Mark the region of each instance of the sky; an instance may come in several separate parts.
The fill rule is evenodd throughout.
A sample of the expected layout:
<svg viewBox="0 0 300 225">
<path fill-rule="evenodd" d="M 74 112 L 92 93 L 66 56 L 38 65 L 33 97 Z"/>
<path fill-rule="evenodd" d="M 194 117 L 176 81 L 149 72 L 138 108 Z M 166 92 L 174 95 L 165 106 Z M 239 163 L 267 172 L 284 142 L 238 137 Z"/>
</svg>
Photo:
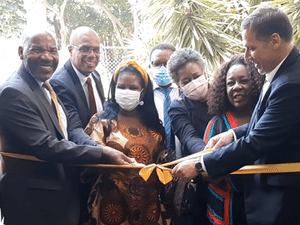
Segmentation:
<svg viewBox="0 0 300 225">
<path fill-rule="evenodd" d="M 20 38 L 7 39 L 0 37 L 0 69 L 1 67 L 0 85 L 16 70 L 19 68 L 21 61 L 18 56 L 18 47 L 20 46 L 21 42 Z M 32 29 L 39 27 L 47 27 L 46 14 L 46 9 L 43 5 L 39 0 L 24 0 L 24 7 L 27 12 L 26 17 L 27 23 L 24 29 L 28 30 Z"/>
<path fill-rule="evenodd" d="M 18 47 L 20 43 L 20 39 L 16 38 L 11 39 L 7 39 L 0 37 L 0 66 L 1 70 L 0 83 L 1 84 L 16 70 L 19 68 L 21 61 L 18 56 Z"/>
</svg>

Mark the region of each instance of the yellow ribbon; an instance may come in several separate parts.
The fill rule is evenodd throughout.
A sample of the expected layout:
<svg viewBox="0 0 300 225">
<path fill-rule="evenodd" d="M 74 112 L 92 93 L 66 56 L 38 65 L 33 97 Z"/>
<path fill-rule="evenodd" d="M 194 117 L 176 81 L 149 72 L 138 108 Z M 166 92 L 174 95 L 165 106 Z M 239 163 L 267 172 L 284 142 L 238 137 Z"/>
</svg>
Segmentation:
<svg viewBox="0 0 300 225">
<path fill-rule="evenodd" d="M 208 151 L 196 153 L 178 160 L 160 165 L 155 164 L 145 165 L 147 166 L 141 165 L 122 165 L 100 164 L 89 164 L 77 165 L 75 166 L 91 167 L 112 168 L 140 169 L 139 175 L 146 181 L 147 181 L 153 172 L 155 170 L 160 181 L 164 184 L 166 184 L 172 180 L 172 172 L 171 174 L 172 169 L 166 167 L 166 166 L 175 165 L 182 161 L 189 159 L 194 159 L 198 157 L 202 154 L 206 154 L 212 150 L 208 150 Z M 243 167 L 238 170 L 230 173 L 234 175 L 239 174 L 251 174 L 266 173 L 264 174 L 271 173 L 283 173 L 300 172 L 300 161 L 295 163 L 270 164 L 258 165 L 248 165 Z M 0 153 L 4 156 L 20 159 L 41 162 L 47 162 L 39 159 L 34 156 L 19 154 L 15 153 L 1 152 Z"/>
<path fill-rule="evenodd" d="M 139 174 L 146 182 L 148 179 L 155 169 L 156 169 L 156 172 L 159 179 L 163 184 L 167 184 L 168 183 L 173 179 L 171 171 L 173 170 L 159 165 L 153 164 L 151 164 L 144 167 L 139 171 Z"/>
</svg>

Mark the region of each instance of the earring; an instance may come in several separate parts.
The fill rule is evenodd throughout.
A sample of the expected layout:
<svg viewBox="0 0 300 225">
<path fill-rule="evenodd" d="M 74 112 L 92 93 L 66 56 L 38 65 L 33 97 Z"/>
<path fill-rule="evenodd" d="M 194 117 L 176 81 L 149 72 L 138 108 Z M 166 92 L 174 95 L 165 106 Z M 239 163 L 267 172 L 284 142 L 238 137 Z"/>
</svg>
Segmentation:
<svg viewBox="0 0 300 225">
<path fill-rule="evenodd" d="M 142 106 L 143 104 L 144 106 L 144 101 L 142 99 L 139 104 Z"/>
</svg>

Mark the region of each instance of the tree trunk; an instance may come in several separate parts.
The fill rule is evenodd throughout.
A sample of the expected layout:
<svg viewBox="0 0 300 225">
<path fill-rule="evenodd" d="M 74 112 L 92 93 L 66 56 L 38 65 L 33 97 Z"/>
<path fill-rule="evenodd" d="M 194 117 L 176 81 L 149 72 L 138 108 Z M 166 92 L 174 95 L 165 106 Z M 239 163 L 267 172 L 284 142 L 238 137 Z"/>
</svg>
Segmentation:
<svg viewBox="0 0 300 225">
<path fill-rule="evenodd" d="M 68 32 L 64 21 L 64 14 L 66 6 L 68 0 L 64 0 L 64 1 L 61 6 L 60 8 L 60 12 L 59 19 L 61 27 L 60 31 L 61 37 L 61 48 L 63 49 L 66 45 L 67 44 L 66 41 Z"/>
<path fill-rule="evenodd" d="M 48 0 L 40 0 L 45 6 L 45 7 L 51 11 L 56 14 L 59 19 L 59 23 L 60 27 L 59 31 L 60 33 L 60 46 L 57 47 L 60 49 L 61 49 L 65 47 L 66 45 L 66 39 L 68 31 L 67 31 L 64 20 L 64 14 L 66 5 L 68 0 L 64 0 L 60 8 L 60 11 L 55 10 L 47 1 Z M 59 44 L 59 41 L 58 42 Z"/>
<path fill-rule="evenodd" d="M 100 7 L 105 13 L 108 17 L 112 23 L 115 31 L 116 37 L 118 41 L 121 46 L 124 46 L 124 44 L 117 26 L 118 25 L 125 34 L 128 39 L 130 36 L 129 32 L 128 31 L 122 23 L 111 13 L 101 1 L 102 0 L 94 0 L 94 3 Z"/>
</svg>

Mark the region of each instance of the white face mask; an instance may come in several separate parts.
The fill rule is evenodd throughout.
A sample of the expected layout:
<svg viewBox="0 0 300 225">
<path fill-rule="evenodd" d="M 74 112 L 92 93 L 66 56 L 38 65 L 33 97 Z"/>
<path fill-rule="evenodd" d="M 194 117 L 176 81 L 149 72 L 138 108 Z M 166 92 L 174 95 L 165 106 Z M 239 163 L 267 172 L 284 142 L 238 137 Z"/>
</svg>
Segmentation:
<svg viewBox="0 0 300 225">
<path fill-rule="evenodd" d="M 137 107 L 140 103 L 140 97 L 141 91 L 138 91 L 126 89 L 122 89 L 116 88 L 115 95 L 115 99 L 118 105 L 123 109 L 127 111 L 131 111 Z"/>
<path fill-rule="evenodd" d="M 182 88 L 183 93 L 189 98 L 197 101 L 205 98 L 207 94 L 208 88 L 208 81 L 207 81 L 205 76 L 203 75 L 201 75 L 201 76 L 193 80 L 184 86 Z"/>
</svg>

